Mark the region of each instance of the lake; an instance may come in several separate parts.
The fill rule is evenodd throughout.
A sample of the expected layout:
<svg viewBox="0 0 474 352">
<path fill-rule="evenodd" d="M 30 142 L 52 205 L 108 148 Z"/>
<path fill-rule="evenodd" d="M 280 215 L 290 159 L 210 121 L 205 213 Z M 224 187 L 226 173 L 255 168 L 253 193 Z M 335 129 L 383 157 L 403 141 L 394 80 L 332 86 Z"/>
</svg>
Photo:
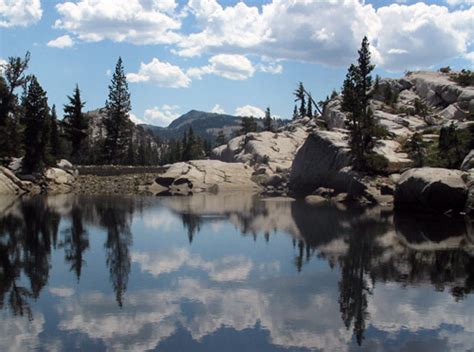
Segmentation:
<svg viewBox="0 0 474 352">
<path fill-rule="evenodd" d="M 397 214 L 382 208 L 360 209 L 326 204 L 314 205 L 280 199 L 263 199 L 248 194 L 198 195 L 192 197 L 56 196 L 26 198 L 22 200 L 0 198 L 0 351 L 44 350 L 123 351 L 352 351 L 458 351 L 473 350 L 474 340 L 474 235 L 468 222 L 445 216 L 434 217 Z"/>
</svg>

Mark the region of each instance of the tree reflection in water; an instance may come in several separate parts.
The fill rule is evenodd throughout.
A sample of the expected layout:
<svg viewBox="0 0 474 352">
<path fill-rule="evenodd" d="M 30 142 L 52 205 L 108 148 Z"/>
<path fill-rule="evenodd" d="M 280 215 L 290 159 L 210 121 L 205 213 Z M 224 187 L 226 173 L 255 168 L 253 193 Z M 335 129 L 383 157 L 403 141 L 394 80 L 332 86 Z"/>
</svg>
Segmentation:
<svg viewBox="0 0 474 352">
<path fill-rule="evenodd" d="M 262 236 L 266 242 L 272 241 L 272 232 L 279 231 L 292 237 L 295 270 L 303 274 L 313 256 L 327 261 L 331 267 L 339 267 L 340 275 L 337 288 L 339 292 L 338 304 L 342 320 L 347 329 L 352 329 L 357 343 L 362 344 L 370 318 L 368 311 L 369 302 L 378 282 L 396 282 L 403 286 L 429 283 L 439 290 L 448 290 L 457 301 L 474 291 L 474 241 L 464 221 L 445 217 L 436 218 L 392 213 L 378 209 L 348 209 L 327 204 L 310 206 L 301 201 L 289 202 L 263 201 L 255 197 L 244 199 L 240 196 L 235 199 L 235 206 L 228 197 L 222 204 L 211 196 L 154 199 L 149 204 L 162 204 L 181 217 L 190 245 L 207 221 L 224 218 L 238 228 L 243 235 Z M 90 247 L 88 225 L 93 224 L 106 229 L 105 259 L 116 301 L 119 307 L 123 306 L 131 268 L 131 247 L 133 240 L 131 229 L 133 215 L 144 208 L 143 198 L 109 197 L 96 197 L 84 199 L 72 197 L 68 199 L 69 207 L 55 208 L 43 196 L 18 201 L 13 209 L 6 209 L 0 215 L 0 308 L 9 307 L 14 314 L 33 318 L 29 302 L 39 297 L 42 289 L 48 283 L 52 249 L 58 244 L 64 251 L 64 260 L 79 282 L 85 260 L 85 254 Z M 68 219 L 58 240 L 60 213 Z M 24 275 L 30 285 L 20 284 L 20 278 Z"/>
</svg>

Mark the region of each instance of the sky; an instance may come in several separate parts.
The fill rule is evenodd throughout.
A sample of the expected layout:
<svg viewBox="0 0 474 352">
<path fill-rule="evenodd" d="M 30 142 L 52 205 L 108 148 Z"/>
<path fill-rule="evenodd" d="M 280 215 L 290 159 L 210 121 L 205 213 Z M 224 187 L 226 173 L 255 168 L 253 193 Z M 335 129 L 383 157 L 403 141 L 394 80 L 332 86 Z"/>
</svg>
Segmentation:
<svg viewBox="0 0 474 352">
<path fill-rule="evenodd" d="M 371 43 L 372 60 L 377 65 L 374 73 L 384 77 L 401 77 L 406 70 L 435 69 L 446 66 L 456 69 L 467 68 L 472 70 L 474 65 L 474 0 L 443 0 L 419 2 L 408 0 L 389 1 L 327 0 L 104 0 L 0 0 L 0 60 L 31 52 L 29 72 L 35 74 L 48 95 L 50 105 L 56 104 L 59 115 L 77 83 L 86 102 L 85 111 L 105 106 L 111 76 L 118 58 L 122 57 L 132 99 L 132 118 L 135 122 L 166 126 L 174 119 L 192 109 L 232 114 L 261 116 L 266 107 L 270 107 L 273 115 L 283 118 L 291 118 L 294 104 L 292 93 L 300 80 L 317 101 L 325 98 L 333 89 L 340 90 L 348 66 L 355 61 L 362 38 L 367 35 Z"/>
</svg>

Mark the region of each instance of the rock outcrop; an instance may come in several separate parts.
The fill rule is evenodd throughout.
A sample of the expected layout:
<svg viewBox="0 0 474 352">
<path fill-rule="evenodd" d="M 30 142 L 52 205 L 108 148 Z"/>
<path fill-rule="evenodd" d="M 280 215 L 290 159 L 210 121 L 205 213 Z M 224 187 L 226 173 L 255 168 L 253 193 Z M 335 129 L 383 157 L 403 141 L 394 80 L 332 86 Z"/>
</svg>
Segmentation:
<svg viewBox="0 0 474 352">
<path fill-rule="evenodd" d="M 27 188 L 25 184 L 18 178 L 15 175 L 12 171 L 4 167 L 0 166 L 0 195 L 20 195 L 27 192 Z"/>
<path fill-rule="evenodd" d="M 362 194 L 366 188 L 357 180 L 354 174 L 350 169 L 351 159 L 347 142 L 347 134 L 337 131 L 319 131 L 310 135 L 300 149 L 295 157 L 290 177 L 290 188 L 298 195 L 310 194 L 319 187 L 325 187 L 334 189 L 338 192 L 343 192 L 355 194 Z"/>
<path fill-rule="evenodd" d="M 308 134 L 308 130 L 312 128 L 309 117 L 291 123 L 287 126 L 275 132 L 265 132 L 251 133 L 233 138 L 225 145 L 215 148 L 212 153 L 212 158 L 227 162 L 239 162 L 254 165 L 256 170 L 260 166 L 267 167 L 269 175 L 278 172 L 286 172 L 290 170 L 295 155 L 298 149 L 304 142 Z"/>
<path fill-rule="evenodd" d="M 176 163 L 165 167 L 165 171 L 158 176 L 155 181 L 155 185 L 150 186 L 150 190 L 159 193 L 167 191 L 184 194 L 208 191 L 214 192 L 221 191 L 246 190 L 258 190 L 259 186 L 252 180 L 253 169 L 247 165 L 240 163 L 228 163 L 216 160 L 197 160 L 193 161 Z"/>
<path fill-rule="evenodd" d="M 466 174 L 461 171 L 438 168 L 423 167 L 425 168 L 419 168 L 411 169 L 402 174 L 397 183 L 394 196 L 394 203 L 397 208 L 418 210 L 423 211 L 434 211 L 438 212 L 455 211 L 460 211 L 464 209 L 466 202 L 468 193 L 468 189 L 462 177 Z"/>
</svg>

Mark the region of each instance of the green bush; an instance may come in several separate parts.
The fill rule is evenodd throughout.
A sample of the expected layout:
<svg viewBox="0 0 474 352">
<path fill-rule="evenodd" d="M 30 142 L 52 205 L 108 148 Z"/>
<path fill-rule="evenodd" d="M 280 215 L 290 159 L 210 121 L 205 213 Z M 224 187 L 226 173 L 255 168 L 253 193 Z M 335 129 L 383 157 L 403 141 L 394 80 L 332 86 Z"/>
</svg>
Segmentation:
<svg viewBox="0 0 474 352">
<path fill-rule="evenodd" d="M 469 86 L 474 86 L 474 73 L 470 70 L 463 69 L 458 73 L 451 76 L 454 81 L 460 85 L 464 87 Z"/>
<path fill-rule="evenodd" d="M 375 153 L 371 153 L 366 156 L 366 162 L 367 170 L 372 173 L 381 174 L 385 173 L 387 169 L 389 164 L 388 160 L 385 156 Z"/>
</svg>

